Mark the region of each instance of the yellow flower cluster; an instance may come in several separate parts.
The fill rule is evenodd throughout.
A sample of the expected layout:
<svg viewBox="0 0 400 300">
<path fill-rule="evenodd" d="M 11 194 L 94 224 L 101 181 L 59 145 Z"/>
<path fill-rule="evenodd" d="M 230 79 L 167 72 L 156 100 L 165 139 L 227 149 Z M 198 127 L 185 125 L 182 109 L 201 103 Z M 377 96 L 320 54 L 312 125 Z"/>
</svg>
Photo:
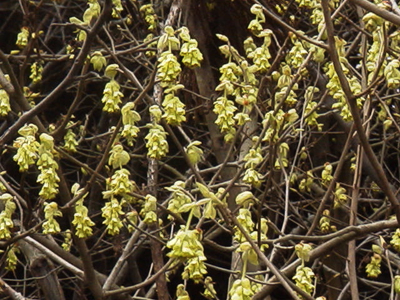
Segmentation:
<svg viewBox="0 0 400 300">
<path fill-rule="evenodd" d="M 30 166 L 34 164 L 37 158 L 38 154 L 39 144 L 36 140 L 35 134 L 37 133 L 38 129 L 36 125 L 32 124 L 28 124 L 20 128 L 18 132 L 21 136 L 14 141 L 13 146 L 17 148 L 17 154 L 12 158 L 16 161 L 19 166 L 19 171 L 24 172 L 28 170 Z"/>
<path fill-rule="evenodd" d="M 80 200 L 76 201 L 75 208 L 74 218 L 72 222 L 75 228 L 75 235 L 79 238 L 86 238 L 92 235 L 92 228 L 90 228 L 96 224 L 89 218 L 88 213 L 88 209 L 83 205 L 84 200 L 88 193 L 84 194 Z M 80 195 L 83 189 L 79 189 L 79 184 L 76 183 L 72 186 L 71 191 L 74 196 Z"/>
<path fill-rule="evenodd" d="M 48 200 L 55 198 L 59 191 L 58 188 L 58 183 L 60 179 L 57 173 L 58 168 L 58 164 L 54 158 L 55 149 L 54 148 L 54 141 L 53 137 L 43 132 L 40 136 L 40 145 L 38 151 L 38 156 L 37 165 L 40 173 L 37 179 L 37 182 L 42 184 L 42 188 L 39 193 L 42 198 Z"/>
<path fill-rule="evenodd" d="M 55 234 L 60 232 L 61 231 L 59 223 L 55 220 L 55 217 L 62 216 L 62 212 L 59 210 L 58 205 L 55 201 L 50 203 L 46 202 L 44 204 L 45 221 L 42 226 L 43 232 L 45 234 Z"/>
<path fill-rule="evenodd" d="M 198 230 L 189 230 L 184 227 L 186 226 L 181 226 L 181 228 L 173 238 L 167 242 L 167 248 L 171 249 L 167 256 L 177 259 L 185 263 L 185 267 L 182 276 L 184 280 L 188 279 L 192 279 L 196 283 L 200 282 L 207 273 L 206 267 L 203 261 L 206 261 L 206 257 L 204 255 L 204 249 L 200 241 L 201 237 L 201 232 Z"/>
<path fill-rule="evenodd" d="M 0 239 L 7 239 L 11 238 L 11 233 L 10 229 L 14 228 L 14 224 L 12 219 L 12 215 L 15 211 L 16 209 L 16 205 L 11 195 L 7 193 L 5 193 L 0 196 L 0 201 L 3 202 L 4 208 L 0 213 Z"/>
<path fill-rule="evenodd" d="M 139 132 L 139 128 L 135 125 L 141 120 L 139 113 L 134 110 L 135 104 L 132 102 L 127 102 L 122 108 L 121 110 L 122 118 L 123 129 L 121 133 L 121 136 L 125 138 L 127 143 L 129 146 L 133 146 L 133 142 L 135 141 L 137 137 Z"/>
<path fill-rule="evenodd" d="M 103 92 L 103 96 L 101 100 L 104 104 L 103 111 L 110 113 L 118 112 L 120 109 L 119 104 L 123 103 L 121 99 L 124 95 L 120 90 L 120 86 L 116 80 L 114 79 L 117 73 L 118 69 L 118 64 L 110 64 L 105 71 L 105 75 L 111 79 L 106 85 Z"/>
</svg>

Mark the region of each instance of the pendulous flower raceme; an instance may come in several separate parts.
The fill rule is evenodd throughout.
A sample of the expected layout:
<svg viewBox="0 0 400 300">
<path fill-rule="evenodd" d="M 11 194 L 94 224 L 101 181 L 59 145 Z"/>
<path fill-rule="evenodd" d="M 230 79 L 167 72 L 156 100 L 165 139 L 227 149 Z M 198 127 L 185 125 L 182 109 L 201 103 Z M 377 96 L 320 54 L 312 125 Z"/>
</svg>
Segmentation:
<svg viewBox="0 0 400 300">
<path fill-rule="evenodd" d="M 290 86 L 291 82 L 293 79 L 292 71 L 290 67 L 287 65 L 283 65 L 281 73 L 283 74 L 279 77 L 277 84 L 277 88 L 279 88 L 279 89 L 275 94 L 275 99 L 276 103 L 281 103 L 283 102 L 288 105 L 292 107 L 297 103 L 297 99 L 296 98 L 297 96 L 295 92 L 298 88 L 298 87 L 297 83 Z"/>
<path fill-rule="evenodd" d="M 36 84 L 42 81 L 43 63 L 42 61 L 35 61 L 31 66 L 31 73 L 29 78 L 32 79 L 32 83 L 35 84 Z"/>
<path fill-rule="evenodd" d="M 96 51 L 94 52 L 93 52 L 90 59 L 90 63 L 93 65 L 93 69 L 99 72 L 107 65 L 107 63 L 106 59 L 100 51 Z"/>
<path fill-rule="evenodd" d="M 138 212 L 135 210 L 129 211 L 131 212 L 126 213 L 126 219 L 125 217 L 126 226 L 129 232 L 132 233 L 136 228 L 137 223 L 138 225 L 139 219 Z"/>
<path fill-rule="evenodd" d="M 158 63 L 157 75 L 161 82 L 160 85 L 165 88 L 173 86 L 176 82 L 179 75 L 181 71 L 181 67 L 178 61 L 176 56 L 170 51 L 166 51 L 161 53 L 159 58 L 158 59 L 159 65 Z"/>
<path fill-rule="evenodd" d="M 337 102 L 332 105 L 332 108 L 339 109 L 341 115 L 345 121 L 352 121 L 352 115 L 349 108 L 337 74 L 335 70 L 332 61 L 326 65 L 326 74 L 329 78 L 329 81 L 326 86 L 329 91 L 329 93 Z M 362 90 L 361 85 L 358 80 L 355 76 L 351 74 L 349 69 L 347 66 L 349 64 L 345 56 L 345 47 L 346 42 L 342 39 L 335 37 L 336 46 L 343 72 L 348 80 L 351 91 L 354 94 L 359 94 Z M 359 97 L 355 100 L 357 101 L 357 106 L 361 108 L 365 100 L 363 97 Z"/>
<path fill-rule="evenodd" d="M 295 281 L 296 286 L 297 286 L 306 293 L 310 295 L 312 294 L 315 288 L 314 281 L 315 275 L 311 268 L 305 266 L 305 262 L 309 262 L 309 254 L 312 249 L 311 244 L 306 244 L 300 243 L 295 246 L 295 251 L 297 256 L 301 261 L 303 263 L 296 268 L 296 272 L 292 279 Z"/>
<path fill-rule="evenodd" d="M 125 96 L 123 94 L 120 90 L 120 86 L 115 79 L 115 77 L 119 69 L 117 64 L 112 64 L 106 67 L 105 76 L 109 77 L 111 80 L 106 84 L 103 92 L 103 96 L 101 100 L 104 104 L 103 111 L 110 113 L 118 112 L 120 109 L 119 104 L 123 103 L 122 102 L 121 98 Z"/>
<path fill-rule="evenodd" d="M 67 129 L 65 134 L 64 137 L 64 144 L 63 149 L 64 149 L 68 152 L 72 153 L 76 153 L 77 152 L 77 148 L 76 148 L 78 145 L 77 136 L 73 130 L 72 128 L 74 125 L 75 124 L 71 121 L 69 121 L 67 125 Z"/>
<path fill-rule="evenodd" d="M 238 279 L 234 281 L 232 286 L 229 292 L 230 298 L 230 299 L 235 300 L 251 300 L 253 295 L 254 295 L 254 291 L 252 290 L 251 283 L 249 279 L 244 277 L 245 278 Z"/>
<path fill-rule="evenodd" d="M 23 49 L 28 43 L 29 37 L 30 35 L 29 28 L 24 26 L 25 27 L 22 27 L 20 32 L 18 33 L 17 38 L 16 45 L 21 49 Z"/>
<path fill-rule="evenodd" d="M 278 169 L 288 167 L 289 162 L 287 158 L 288 152 L 290 150 L 289 145 L 285 142 L 281 143 L 279 145 L 277 156 L 278 156 L 276 161 L 275 164 L 275 168 Z"/>
<path fill-rule="evenodd" d="M 228 100 L 228 98 L 224 96 L 220 96 L 222 97 L 218 97 L 214 103 L 214 107 L 213 112 L 218 116 L 215 122 L 219 127 L 222 133 L 224 133 L 224 141 L 228 142 L 232 141 L 236 133 L 235 125 L 236 123 L 234 118 L 237 108 L 232 100 Z"/>
<path fill-rule="evenodd" d="M 180 284 L 177 286 L 176 293 L 176 299 L 179 300 L 190 300 L 190 298 L 189 293 L 185 290 L 185 286 L 184 284 Z"/>
<path fill-rule="evenodd" d="M 84 200 L 88 193 L 86 193 L 77 201 L 75 205 L 75 209 L 74 218 L 72 222 L 75 228 L 75 235 L 79 238 L 86 238 L 92 235 L 92 227 L 96 224 L 88 217 L 88 209 L 84 205 Z M 80 184 L 76 183 L 72 186 L 71 191 L 74 196 L 77 196 L 82 193 L 83 189 L 79 189 L 79 185 Z"/>
<path fill-rule="evenodd" d="M 262 141 L 270 142 L 274 143 L 278 141 L 281 130 L 285 129 L 293 124 L 299 117 L 295 109 L 291 109 L 287 112 L 282 111 L 284 110 L 279 109 L 275 114 L 273 110 L 266 113 L 262 122 L 263 126 L 268 127 L 267 131 L 262 139 Z"/>
<path fill-rule="evenodd" d="M 327 208 L 326 210 L 324 210 L 321 218 L 319 222 L 319 227 L 322 233 L 327 233 L 331 231 L 336 231 L 336 227 L 333 225 L 331 225 L 330 212 Z"/>
<path fill-rule="evenodd" d="M 179 126 L 182 122 L 186 121 L 185 110 L 185 106 L 175 94 L 181 89 L 185 87 L 181 84 L 176 84 L 176 85 L 165 90 L 164 101 L 163 99 L 162 106 L 165 112 L 162 116 L 168 124 L 173 125 Z"/>
<path fill-rule="evenodd" d="M 125 214 L 122 210 L 122 204 L 114 197 L 112 197 L 109 201 L 105 203 L 104 207 L 100 210 L 102 210 L 102 216 L 104 219 L 103 224 L 107 225 L 106 226 L 107 233 L 113 236 L 119 234 L 120 230 L 123 226 L 123 221 L 122 223 L 121 216 Z"/>
<path fill-rule="evenodd" d="M 16 205 L 11 195 L 7 193 L 5 193 L 0 196 L 0 200 L 3 204 L 4 208 L 0 213 L 0 239 L 7 239 L 11 238 L 11 233 L 10 228 L 11 230 L 14 226 L 14 222 L 13 224 L 12 216 L 16 209 Z"/>
<path fill-rule="evenodd" d="M 179 216 L 181 215 L 180 210 L 181 207 L 187 204 L 192 203 L 192 200 L 190 196 L 185 193 L 184 189 L 186 184 L 182 181 L 176 181 L 172 186 L 164 188 L 167 190 L 171 192 L 171 199 L 169 200 L 167 209 L 173 213 Z M 169 219 L 173 219 L 173 218 L 170 214 L 168 217 Z"/>
<path fill-rule="evenodd" d="M 145 196 L 145 201 L 144 203 L 141 212 L 140 210 L 140 214 L 143 218 L 144 223 L 149 225 L 157 222 L 158 218 L 156 213 L 157 207 L 157 199 L 153 196 L 149 194 Z"/>
<path fill-rule="evenodd" d="M 322 184 L 327 187 L 333 178 L 332 173 L 333 169 L 332 165 L 328 162 L 327 161 L 324 165 L 324 168 L 322 172 L 321 173 Z"/>
<path fill-rule="evenodd" d="M 124 10 L 122 4 L 121 0 L 112 0 L 113 5 L 112 12 L 112 17 L 115 18 L 120 18 L 120 15 L 123 10 Z"/>
<path fill-rule="evenodd" d="M 103 193 L 103 198 L 106 199 L 112 198 L 118 196 L 125 200 L 129 202 L 135 198 L 129 194 L 136 190 L 135 186 L 136 186 L 135 182 L 129 179 L 130 173 L 127 169 L 123 168 L 115 171 L 111 178 L 106 178 L 106 189 Z"/>
<path fill-rule="evenodd" d="M 190 143 L 189 144 L 185 150 L 188 156 L 191 163 L 195 165 L 196 164 L 200 162 L 203 158 L 203 150 L 197 146 L 200 146 L 202 143 L 199 141 L 194 141 Z"/>
<path fill-rule="evenodd" d="M 140 12 L 144 18 L 146 23 L 148 24 L 148 30 L 151 31 L 155 31 L 157 28 L 157 16 L 154 11 L 153 5 L 151 4 L 145 4 L 147 5 L 142 5 L 140 8 Z"/>
<path fill-rule="evenodd" d="M 206 267 L 204 263 L 206 259 L 204 253 L 204 249 L 200 241 L 201 237 L 201 231 L 196 229 L 192 230 L 187 229 L 186 227 L 182 225 L 181 228 L 172 239 L 167 242 L 167 248 L 171 249 L 167 256 L 177 259 L 184 262 L 185 266 L 184 271 L 182 274 L 182 279 L 192 279 L 196 283 L 200 282 L 207 273 Z"/>
<path fill-rule="evenodd" d="M 200 67 L 201 63 L 203 59 L 203 55 L 202 54 L 198 48 L 198 44 L 196 40 L 191 38 L 190 35 L 189 31 L 187 27 L 182 27 L 178 30 L 180 31 L 179 35 L 181 39 L 183 42 L 180 51 L 180 55 L 182 58 L 182 63 L 186 66 L 192 68 Z"/>
<path fill-rule="evenodd" d="M 393 234 L 390 243 L 394 249 L 398 252 L 400 252 L 400 230 L 398 227 L 394 233 Z"/>
<path fill-rule="evenodd" d="M 258 36 L 264 38 L 263 44 L 259 47 L 258 47 L 253 50 L 251 50 L 251 44 L 247 52 L 247 57 L 253 61 L 254 66 L 256 66 L 258 72 L 262 73 L 266 73 L 269 69 L 271 65 L 269 61 L 272 57 L 269 50 L 269 46 L 271 45 L 271 41 L 272 31 L 268 29 L 264 29 Z"/>
<path fill-rule="evenodd" d="M 150 127 L 149 132 L 146 136 L 145 139 L 147 140 L 146 145 L 147 150 L 148 148 L 148 157 L 155 159 L 161 159 L 166 156 L 169 150 L 169 147 L 166 139 L 167 135 L 167 134 L 162 126 L 158 124 L 147 124 L 147 127 Z"/>
<path fill-rule="evenodd" d="M 367 277 L 372 278 L 376 278 L 382 273 L 381 270 L 381 263 L 382 259 L 381 254 L 382 250 L 381 250 L 380 246 L 374 245 L 372 247 L 373 253 L 370 259 L 370 262 L 366 265 L 366 269 Z"/>
<path fill-rule="evenodd" d="M 125 150 L 121 144 L 115 144 L 110 151 L 110 155 L 109 157 L 108 164 L 114 168 L 115 169 L 119 168 L 120 169 L 130 161 L 130 157 L 128 152 Z"/>
<path fill-rule="evenodd" d="M 53 137 L 43 132 L 40 136 L 40 145 L 38 151 L 38 156 L 37 165 L 40 173 L 37 179 L 37 182 L 42 184 L 42 188 L 39 193 L 42 198 L 48 200 L 55 198 L 59 191 L 58 188 L 58 183 L 60 179 L 57 173 L 58 168 L 58 164 L 54 157 L 54 153 L 56 153 L 54 147 L 54 141 Z"/>
<path fill-rule="evenodd" d="M 341 186 L 340 183 L 336 183 L 336 188 L 334 192 L 334 209 L 343 205 L 347 202 L 348 198 L 346 194 L 346 189 Z"/>
<path fill-rule="evenodd" d="M 0 88 L 0 116 L 2 116 L 3 117 L 8 115 L 8 114 L 11 110 L 10 102 L 10 98 L 8 94 L 4 89 Z"/>
<path fill-rule="evenodd" d="M 262 6 L 258 4 L 255 4 L 251 7 L 250 12 L 255 15 L 256 18 L 251 21 L 248 26 L 248 28 L 254 35 L 258 36 L 263 29 L 262 25 L 261 24 L 266 22 L 265 16 L 263 12 L 263 8 Z"/>
<path fill-rule="evenodd" d="M 140 130 L 139 129 L 136 125 L 141 119 L 139 113 L 134 110 L 135 106 L 136 105 L 132 102 L 127 102 L 122 108 L 121 110 L 122 118 L 123 129 L 121 133 L 121 136 L 125 138 L 128 145 L 129 146 L 133 146 L 133 144 L 137 137 Z"/>
<path fill-rule="evenodd" d="M 305 57 L 308 53 L 308 52 L 305 48 L 302 41 L 298 39 L 296 35 L 291 33 L 290 37 L 293 44 L 293 46 L 288 53 L 285 58 L 286 63 L 290 66 L 298 70 L 304 61 Z"/>
<path fill-rule="evenodd" d="M 215 299 L 215 297 L 217 293 L 214 287 L 214 283 L 211 277 L 209 276 L 207 276 L 204 281 L 205 290 L 203 293 L 204 297 L 205 297 L 208 299 Z"/>
<path fill-rule="evenodd" d="M 72 245 L 72 234 L 70 229 L 66 229 L 63 234 L 64 236 L 64 240 L 61 246 L 65 251 L 70 252 Z"/>
<path fill-rule="evenodd" d="M 318 122 L 317 120 L 319 116 L 316 110 L 317 104 L 318 106 L 317 102 L 313 101 L 314 95 L 314 94 L 319 92 L 319 89 L 316 87 L 311 87 L 311 86 L 307 88 L 305 93 L 304 98 L 307 104 L 306 105 L 306 109 L 305 107 L 304 114 L 306 115 L 305 122 L 310 126 L 316 126 L 319 132 L 320 131 L 322 130 L 323 124 Z"/>
<path fill-rule="evenodd" d="M 38 156 L 39 143 L 36 140 L 35 136 L 38 130 L 37 126 L 33 124 L 28 124 L 20 128 L 18 132 L 21 136 L 14 141 L 13 146 L 17 148 L 17 154 L 12 158 L 16 161 L 19 166 L 19 171 L 24 172 L 28 170 L 29 166 L 34 164 Z"/>
<path fill-rule="evenodd" d="M 59 223 L 56 221 L 55 217 L 57 217 L 62 216 L 62 212 L 59 210 L 58 205 L 56 202 L 45 202 L 44 205 L 45 221 L 42 226 L 43 232 L 45 234 L 55 234 L 60 232 L 61 231 Z"/>
<path fill-rule="evenodd" d="M 255 187 L 257 187 L 261 185 L 263 175 L 257 171 L 256 168 L 263 160 L 262 151 L 261 152 L 261 147 L 260 144 L 257 148 L 252 147 L 249 151 L 245 156 L 243 160 L 245 161 L 245 173 L 243 179 L 244 182 L 250 184 Z M 258 141 L 260 137 L 256 136 L 251 139 L 255 145 Z"/>
<path fill-rule="evenodd" d="M 395 59 L 388 63 L 384 70 L 384 75 L 389 89 L 398 89 L 400 86 L 400 69 L 399 71 L 400 64 L 399 60 Z"/>
<path fill-rule="evenodd" d="M 5 269 L 11 271 L 15 271 L 17 265 L 18 259 L 16 254 L 20 252 L 19 248 L 14 244 L 9 248 L 7 253 L 6 264 Z"/>
</svg>

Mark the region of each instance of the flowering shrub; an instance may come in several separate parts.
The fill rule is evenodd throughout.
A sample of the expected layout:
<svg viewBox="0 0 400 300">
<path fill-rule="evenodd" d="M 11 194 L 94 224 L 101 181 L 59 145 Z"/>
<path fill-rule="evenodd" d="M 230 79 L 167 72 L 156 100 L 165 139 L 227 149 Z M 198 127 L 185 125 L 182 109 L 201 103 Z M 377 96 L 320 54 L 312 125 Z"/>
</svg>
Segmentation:
<svg viewBox="0 0 400 300">
<path fill-rule="evenodd" d="M 345 299 L 356 293 L 360 299 L 384 298 L 400 291 L 399 269 L 395 253 L 400 251 L 399 211 L 396 193 L 399 189 L 399 141 L 400 35 L 395 1 L 336 0 L 228 1 L 128 1 L 112 0 L 56 1 L 15 1 L 9 6 L 0 3 L 3 42 L 0 46 L 0 205 L 1 285 L 4 293 L 13 298 L 77 298 L 98 299 L 126 297 L 166 300 L 172 298 L 183 300 L 201 297 L 209 299 Z M 46 278 L 35 272 L 37 265 L 46 269 Z M 42 284 L 51 279 L 57 286 Z"/>
</svg>

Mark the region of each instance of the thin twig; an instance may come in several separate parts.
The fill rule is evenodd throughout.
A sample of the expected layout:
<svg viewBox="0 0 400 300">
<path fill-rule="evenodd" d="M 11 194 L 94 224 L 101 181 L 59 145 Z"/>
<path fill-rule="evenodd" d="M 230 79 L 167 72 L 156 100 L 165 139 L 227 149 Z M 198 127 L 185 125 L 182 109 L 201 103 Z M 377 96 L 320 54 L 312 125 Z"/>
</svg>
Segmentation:
<svg viewBox="0 0 400 300">
<path fill-rule="evenodd" d="M 394 194 L 388 181 L 385 173 L 382 167 L 379 163 L 371 147 L 365 134 L 360 116 L 358 110 L 356 99 L 352 93 L 348 82 L 342 69 L 336 47 L 333 24 L 331 18 L 328 0 L 322 0 L 321 3 L 325 20 L 328 38 L 328 42 L 329 46 L 328 51 L 337 74 L 343 91 L 350 109 L 354 122 L 354 124 L 362 146 L 373 168 L 377 174 L 379 179 L 377 183 L 385 194 L 386 194 L 396 214 L 397 219 L 400 225 L 400 208 L 399 203 Z M 364 1 L 362 0 L 351 0 L 356 1 Z"/>
</svg>

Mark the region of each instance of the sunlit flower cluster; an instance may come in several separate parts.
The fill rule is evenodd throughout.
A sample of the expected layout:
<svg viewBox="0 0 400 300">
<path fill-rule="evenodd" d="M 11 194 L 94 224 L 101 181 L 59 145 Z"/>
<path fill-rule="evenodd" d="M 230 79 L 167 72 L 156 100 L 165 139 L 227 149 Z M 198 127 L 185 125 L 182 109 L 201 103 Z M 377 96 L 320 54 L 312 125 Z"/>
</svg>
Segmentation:
<svg viewBox="0 0 400 300">
<path fill-rule="evenodd" d="M 266 113 L 262 122 L 264 126 L 268 126 L 267 130 L 264 137 L 263 136 L 262 141 L 272 142 L 276 142 L 279 138 L 280 132 L 284 129 L 293 124 L 299 117 L 295 109 L 291 109 L 286 113 L 280 109 L 275 114 L 273 110 Z"/>
<path fill-rule="evenodd" d="M 107 225 L 106 226 L 107 233 L 113 236 L 119 234 L 120 230 L 123 226 L 123 221 L 122 223 L 121 216 L 125 214 L 122 210 L 122 206 L 120 202 L 116 198 L 112 197 L 108 202 L 106 202 L 102 209 L 102 216 L 104 219 L 103 224 Z"/>
<path fill-rule="evenodd" d="M 127 102 L 122 108 L 121 110 L 122 118 L 123 129 L 121 133 L 121 136 L 125 138 L 127 143 L 129 146 L 133 146 L 133 144 L 137 137 L 139 132 L 139 129 L 136 124 L 141 120 L 139 113 L 134 110 L 135 104 L 132 102 Z"/>
<path fill-rule="evenodd" d="M 162 106 L 164 110 L 164 113 L 162 117 L 165 119 L 168 124 L 173 125 L 179 125 L 186 120 L 185 112 L 185 106 L 175 94 L 181 89 L 185 87 L 181 84 L 177 84 L 172 87 L 165 90 L 164 101 L 163 99 Z"/>
<path fill-rule="evenodd" d="M 11 231 L 10 231 L 14 226 L 13 219 L 12 221 L 12 216 L 16 209 L 16 205 L 11 195 L 7 193 L 5 193 L 0 196 L 0 200 L 5 208 L 0 212 L 0 239 L 7 239 L 11 238 Z"/>
<path fill-rule="evenodd" d="M 153 196 L 149 194 L 147 195 L 146 195 L 144 203 L 141 212 L 140 210 L 140 214 L 143 218 L 144 223 L 149 225 L 150 224 L 156 223 L 158 219 L 156 212 L 157 208 L 157 199 Z"/>
<path fill-rule="evenodd" d="M 107 63 L 106 59 L 100 51 L 97 51 L 93 52 L 90 59 L 90 63 L 93 65 L 93 69 L 99 72 L 100 71 L 107 65 Z"/>
<path fill-rule="evenodd" d="M 298 39 L 296 35 L 292 34 L 291 36 L 291 40 L 293 44 L 292 48 L 290 50 L 286 56 L 285 59 L 286 63 L 290 66 L 296 69 L 299 69 L 301 65 L 304 61 L 305 56 L 309 53 L 308 52 L 305 48 L 301 40 Z"/>
<path fill-rule="evenodd" d="M 305 266 L 305 262 L 308 262 L 310 257 L 310 252 L 312 248 L 310 244 L 306 244 L 300 243 L 295 246 L 295 250 L 296 254 L 301 261 L 301 265 L 296 268 L 296 272 L 292 279 L 295 281 L 296 286 L 297 286 L 306 293 L 310 295 L 312 294 L 315 288 L 314 281 L 315 275 L 311 268 Z"/>
<path fill-rule="evenodd" d="M 148 30 L 151 31 L 155 31 L 157 27 L 157 16 L 154 11 L 153 6 L 152 4 L 145 4 L 147 5 L 143 5 L 140 7 L 140 11 L 145 20 L 145 21 L 148 25 Z"/>
<path fill-rule="evenodd" d="M 20 32 L 18 33 L 17 38 L 16 45 L 21 49 L 25 47 L 28 43 L 29 38 L 30 34 L 29 29 L 28 27 L 22 27 Z"/>
<path fill-rule="evenodd" d="M 166 156 L 169 150 L 169 147 L 166 138 L 167 138 L 167 134 L 162 126 L 158 124 L 148 124 L 147 126 L 150 128 L 148 133 L 145 138 L 147 140 L 146 145 L 147 150 L 148 148 L 148 157 L 156 159 L 161 159 Z"/>
<path fill-rule="evenodd" d="M 8 114 L 11 110 L 10 102 L 10 98 L 8 94 L 4 89 L 0 88 L 0 116 L 7 116 Z"/>
<path fill-rule="evenodd" d="M 336 187 L 334 193 L 334 206 L 335 208 L 339 207 L 343 205 L 347 202 L 348 198 L 346 194 L 346 189 L 341 186 L 340 183 L 336 183 Z"/>
<path fill-rule="evenodd" d="M 72 127 L 74 124 L 71 120 L 67 125 L 67 129 L 65 134 L 64 137 L 64 144 L 63 148 L 67 151 L 71 153 L 73 153 L 77 152 L 77 148 L 76 148 L 78 145 L 77 136 L 73 130 Z"/>
<path fill-rule="evenodd" d="M 111 166 L 115 169 L 119 168 L 120 169 L 129 162 L 130 158 L 129 153 L 125 150 L 121 144 L 116 144 L 111 148 L 108 163 Z"/>
<path fill-rule="evenodd" d="M 112 12 L 112 17 L 115 18 L 120 18 L 120 15 L 123 10 L 124 10 L 122 4 L 121 0 L 112 0 L 113 5 Z"/>
<path fill-rule="evenodd" d="M 335 70 L 332 62 L 327 64 L 326 73 L 329 79 L 329 81 L 326 86 L 329 91 L 329 93 L 337 102 L 332 105 L 332 108 L 340 110 L 340 114 L 345 121 L 352 121 L 352 115 L 348 106 L 343 90 L 342 90 L 339 78 Z M 348 62 L 345 56 L 345 47 L 346 42 L 342 39 L 335 37 L 336 45 L 343 72 L 347 78 L 350 86 L 351 92 L 356 95 L 362 91 L 361 85 L 358 80 L 354 75 L 351 75 L 349 69 L 347 68 Z M 364 97 L 357 97 L 357 105 L 360 109 L 364 101 Z"/>
<path fill-rule="evenodd" d="M 251 300 L 253 295 L 254 295 L 254 292 L 252 288 L 251 283 L 249 279 L 244 277 L 245 278 L 238 279 L 234 281 L 231 288 L 229 292 L 231 299 L 238 300 Z"/>
<path fill-rule="evenodd" d="M 39 143 L 36 140 L 35 134 L 37 133 L 38 129 L 36 125 L 32 124 L 28 124 L 20 128 L 18 132 L 21 135 L 14 141 L 13 146 L 17 148 L 17 152 L 13 159 L 18 163 L 20 172 L 24 172 L 28 170 L 29 166 L 34 164 L 38 156 Z"/>
<path fill-rule="evenodd" d="M 256 167 L 263 161 L 262 150 L 261 152 L 261 147 L 259 144 L 255 149 L 253 146 L 245 156 L 243 160 L 245 161 L 245 173 L 243 179 L 244 182 L 250 184 L 255 187 L 261 186 L 262 176 L 256 169 Z M 258 141 L 260 137 L 256 136 L 251 139 L 255 145 Z"/>
<path fill-rule="evenodd" d="M 72 244 L 72 234 L 70 229 L 68 229 L 63 233 L 64 237 L 64 240 L 61 246 L 65 251 L 69 252 L 71 250 Z"/>
<path fill-rule="evenodd" d="M 122 103 L 122 97 L 124 97 L 123 93 L 120 90 L 120 86 L 116 80 L 114 79 L 117 73 L 118 69 L 118 64 L 111 64 L 106 68 L 105 75 L 111 79 L 105 86 L 103 93 L 103 96 L 101 100 L 104 105 L 103 107 L 103 111 L 110 113 L 118 112 L 120 109 L 119 105 Z"/>
<path fill-rule="evenodd" d="M 288 65 L 284 65 L 282 68 L 282 73 L 278 79 L 277 86 L 278 90 L 275 94 L 275 101 L 278 103 L 284 102 L 290 106 L 294 106 L 297 102 L 295 90 L 299 89 L 297 83 L 290 86 L 293 79 L 293 77 L 291 69 Z"/>
<path fill-rule="evenodd" d="M 61 231 L 59 223 L 56 221 L 55 217 L 57 217 L 62 216 L 62 212 L 59 210 L 58 205 L 56 202 L 45 202 L 44 205 L 45 222 L 42 225 L 43 233 L 46 234 L 55 234 L 60 232 Z"/>
<path fill-rule="evenodd" d="M 184 191 L 185 185 L 186 184 L 182 181 L 176 181 L 172 186 L 164 188 L 167 190 L 171 192 L 171 197 L 168 203 L 168 205 L 167 209 L 173 213 L 179 216 L 180 216 L 180 208 L 186 204 L 188 204 L 192 202 L 192 200 L 190 196 Z M 168 217 L 169 219 L 173 219 L 173 218 L 170 214 Z"/>
<path fill-rule="evenodd" d="M 397 229 L 396 230 L 392 236 L 390 243 L 394 249 L 398 252 L 400 252 L 400 230 L 399 228 Z"/>
<path fill-rule="evenodd" d="M 16 254 L 20 252 L 19 248 L 15 245 L 13 245 L 6 251 L 8 251 L 7 253 L 6 264 L 5 269 L 11 271 L 15 271 L 18 261 L 17 255 Z"/>
<path fill-rule="evenodd" d="M 181 72 L 181 67 L 178 61 L 176 56 L 171 52 L 170 51 L 166 51 L 161 53 L 159 58 L 158 61 L 159 62 L 157 71 L 157 75 L 161 82 L 160 85 L 163 87 L 170 87 L 176 83 L 178 77 Z"/>
<path fill-rule="evenodd" d="M 182 27 L 181 26 L 179 35 L 181 39 L 183 42 L 180 51 L 180 55 L 182 58 L 182 63 L 187 66 L 191 68 L 199 67 L 203 59 L 203 55 L 202 54 L 198 48 L 198 44 L 196 40 L 191 38 L 188 30 L 187 27 Z"/>
<path fill-rule="evenodd" d="M 323 124 L 318 122 L 317 120 L 319 116 L 316 110 L 318 105 L 317 102 L 313 101 L 314 94 L 320 91 L 317 87 L 308 87 L 305 93 L 304 97 L 306 101 L 306 107 L 304 111 L 305 117 L 306 115 L 305 122 L 310 126 L 316 126 L 319 132 L 320 131 L 322 130 Z"/>
<path fill-rule="evenodd" d="M 75 235 L 79 238 L 86 238 L 92 235 L 92 228 L 90 228 L 96 224 L 89 218 L 88 213 L 88 208 L 83 204 L 84 200 L 87 195 L 87 192 L 85 195 L 81 196 L 81 198 L 77 201 L 75 205 L 75 209 L 74 218 L 72 222 L 75 228 Z M 82 189 L 79 189 L 79 184 L 75 183 L 71 189 L 72 195 L 76 196 L 82 193 Z"/>
<path fill-rule="evenodd" d="M 53 137 L 43 132 L 40 136 L 40 145 L 38 151 L 38 156 L 37 165 L 40 172 L 38 177 L 37 182 L 42 184 L 42 188 L 39 193 L 42 198 L 48 200 L 55 198 L 58 193 L 58 183 L 60 179 L 57 173 L 58 168 L 58 164 L 54 157 L 55 150 L 54 147 L 54 141 Z"/>
<path fill-rule="evenodd" d="M 382 259 L 381 254 L 381 250 L 379 246 L 375 245 L 372 246 L 373 253 L 370 259 L 370 262 L 366 265 L 366 269 L 365 270 L 367 274 L 367 277 L 372 278 L 376 278 L 382 273 L 381 268 L 381 263 Z"/>
<path fill-rule="evenodd" d="M 167 256 L 177 259 L 185 263 L 185 267 L 181 277 L 184 279 L 192 279 L 196 283 L 203 279 L 204 275 L 208 273 L 207 272 L 204 262 L 206 258 L 204 254 L 204 249 L 200 241 L 201 237 L 201 231 L 197 230 L 188 230 L 185 226 L 181 226 L 181 228 L 172 239 L 167 242 L 167 248 L 171 249 Z"/>
<path fill-rule="evenodd" d="M 41 61 L 37 61 L 33 63 L 32 64 L 30 69 L 31 73 L 29 77 L 31 80 L 32 78 L 32 83 L 35 84 L 39 83 L 42 79 L 43 65 Z"/>
<path fill-rule="evenodd" d="M 106 178 L 106 189 L 103 193 L 103 197 L 106 199 L 112 198 L 116 196 L 122 197 L 125 201 L 130 201 L 134 199 L 130 194 L 136 190 L 134 181 L 129 180 L 130 173 L 126 168 L 122 168 L 115 171 L 111 178 Z"/>
<path fill-rule="evenodd" d="M 196 164 L 200 162 L 203 158 L 203 150 L 199 147 L 202 143 L 199 141 L 194 141 L 190 143 L 189 144 L 186 148 L 186 152 L 188 156 L 190 161 L 192 164 Z"/>
</svg>

